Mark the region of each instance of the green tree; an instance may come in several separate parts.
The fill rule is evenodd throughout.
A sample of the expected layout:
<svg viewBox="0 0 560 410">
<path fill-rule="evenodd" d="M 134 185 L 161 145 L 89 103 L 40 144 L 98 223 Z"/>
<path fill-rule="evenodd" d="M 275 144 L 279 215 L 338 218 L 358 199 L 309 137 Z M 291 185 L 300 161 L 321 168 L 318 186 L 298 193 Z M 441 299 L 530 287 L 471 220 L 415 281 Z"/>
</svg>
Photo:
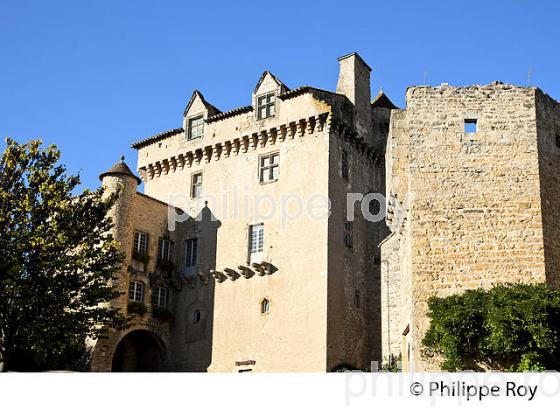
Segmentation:
<svg viewBox="0 0 560 410">
<path fill-rule="evenodd" d="M 502 284 L 487 290 L 480 289 L 468 290 L 462 294 L 443 298 L 431 297 L 428 304 L 431 323 L 423 341 L 424 345 L 443 356 L 442 370 L 457 371 L 469 369 L 480 370 L 486 368 L 504 371 L 529 371 L 560 370 L 560 291 L 551 288 L 545 284 Z"/>
<path fill-rule="evenodd" d="M 85 190 L 77 196 L 73 193 L 80 183 L 79 176 L 67 176 L 65 166 L 59 164 L 60 152 L 55 146 L 41 148 L 41 141 L 32 141 L 23 145 L 7 138 L 7 146 L 0 159 L 0 367 L 4 370 L 34 370 L 79 369 L 87 353 L 85 339 L 99 337 L 102 325 L 117 326 L 123 322 L 123 316 L 106 303 L 118 295 L 111 289 L 111 280 L 118 271 L 123 258 L 116 243 L 109 234 L 112 224 L 107 214 L 118 194 L 104 195 L 102 188 L 95 191 Z"/>
</svg>

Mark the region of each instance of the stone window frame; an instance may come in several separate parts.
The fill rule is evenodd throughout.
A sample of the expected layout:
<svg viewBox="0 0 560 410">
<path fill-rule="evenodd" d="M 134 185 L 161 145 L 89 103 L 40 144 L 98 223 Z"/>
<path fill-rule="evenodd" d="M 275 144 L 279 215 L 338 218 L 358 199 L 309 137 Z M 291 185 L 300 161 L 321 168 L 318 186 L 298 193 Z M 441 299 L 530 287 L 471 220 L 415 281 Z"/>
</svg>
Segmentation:
<svg viewBox="0 0 560 410">
<path fill-rule="evenodd" d="M 191 116 L 186 119 L 187 129 L 187 141 L 189 141 L 201 138 L 204 136 L 204 114 L 200 113 L 201 114 L 196 114 Z M 198 121 L 199 119 L 201 123 L 193 125 L 194 121 Z M 197 130 L 195 135 L 192 130 Z"/>
<path fill-rule="evenodd" d="M 203 182 L 203 173 L 202 171 L 198 171 L 191 174 L 191 188 L 190 190 L 191 198 L 199 198 L 202 196 Z M 200 181 L 198 182 L 195 180 L 199 177 L 200 177 Z M 199 191 L 196 190 L 198 189 Z"/>
<path fill-rule="evenodd" d="M 163 309 L 167 308 L 168 301 L 169 291 L 167 287 L 159 286 L 155 286 L 152 290 L 152 307 L 159 309 Z"/>
<path fill-rule="evenodd" d="M 129 284 L 129 296 L 128 294 L 129 301 L 141 303 L 144 303 L 145 293 L 145 286 L 144 282 L 136 280 L 131 280 Z"/>
<path fill-rule="evenodd" d="M 264 154 L 260 155 L 258 161 L 258 176 L 260 184 L 266 184 L 275 182 L 279 180 L 280 151 L 274 151 Z M 276 169 L 276 175 L 274 178 L 274 172 Z M 267 178 L 263 178 L 266 172 Z M 268 163 L 264 163 L 267 159 Z M 273 162 L 275 158 L 277 160 Z"/>
<path fill-rule="evenodd" d="M 148 251 L 149 239 L 149 234 L 145 232 L 137 230 L 134 232 L 133 249 L 135 251 L 141 253 L 147 253 Z"/>
<path fill-rule="evenodd" d="M 256 109 L 256 116 L 257 120 L 262 120 L 276 116 L 276 107 L 277 95 L 276 91 L 270 91 L 257 95 L 255 101 Z M 264 116 L 260 113 L 264 107 Z"/>
</svg>

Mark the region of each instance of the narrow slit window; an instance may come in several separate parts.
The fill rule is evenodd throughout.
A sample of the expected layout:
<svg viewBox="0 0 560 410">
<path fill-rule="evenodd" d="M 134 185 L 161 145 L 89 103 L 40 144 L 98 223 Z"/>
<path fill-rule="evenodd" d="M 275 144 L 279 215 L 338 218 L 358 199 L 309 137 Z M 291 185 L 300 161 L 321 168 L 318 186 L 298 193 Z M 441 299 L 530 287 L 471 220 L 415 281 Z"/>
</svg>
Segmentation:
<svg viewBox="0 0 560 410">
<path fill-rule="evenodd" d="M 359 308 L 361 307 L 360 294 L 358 291 L 356 291 L 354 297 L 354 304 L 355 308 Z"/>
<path fill-rule="evenodd" d="M 349 155 L 348 151 L 344 150 L 343 149 L 341 159 L 342 165 L 341 163 L 342 176 L 344 180 L 348 180 L 349 178 Z"/>
<path fill-rule="evenodd" d="M 193 316 L 193 323 L 196 324 L 200 322 L 201 320 L 201 313 L 198 309 L 194 311 Z"/>
<path fill-rule="evenodd" d="M 464 119 L 464 132 L 467 133 L 476 133 L 477 131 L 477 119 Z"/>
<path fill-rule="evenodd" d="M 351 221 L 346 221 L 344 224 L 344 242 L 346 247 L 350 249 L 353 247 L 353 222 Z"/>
</svg>

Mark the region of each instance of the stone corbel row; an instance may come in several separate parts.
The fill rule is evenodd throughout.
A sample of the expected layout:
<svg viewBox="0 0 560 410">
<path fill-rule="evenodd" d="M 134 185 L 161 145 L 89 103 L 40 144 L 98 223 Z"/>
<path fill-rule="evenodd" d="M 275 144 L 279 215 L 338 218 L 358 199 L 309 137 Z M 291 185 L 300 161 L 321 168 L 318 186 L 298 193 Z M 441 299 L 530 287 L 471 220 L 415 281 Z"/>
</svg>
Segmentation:
<svg viewBox="0 0 560 410">
<path fill-rule="evenodd" d="M 215 161 L 242 153 L 246 153 L 251 149 L 255 149 L 259 146 L 264 148 L 267 144 L 274 145 L 278 142 L 296 138 L 297 136 L 302 137 L 307 134 L 311 135 L 316 132 L 321 132 L 327 123 L 328 113 L 324 113 L 319 115 L 284 124 L 227 141 L 221 142 L 164 159 L 148 165 L 140 169 L 142 178 L 147 178 L 152 179 L 169 173 L 174 172 L 178 169 L 190 168 L 194 164 L 199 164 L 203 161 L 207 163 L 213 159 Z"/>
<path fill-rule="evenodd" d="M 336 118 L 331 118 L 330 125 L 330 130 L 338 137 L 348 142 L 369 159 L 376 165 L 381 165 L 384 160 L 383 154 L 376 149 L 365 142 L 363 138 L 359 137 L 353 126 Z"/>
<path fill-rule="evenodd" d="M 277 271 L 276 267 L 271 264 L 267 262 L 262 262 L 260 263 L 254 263 L 250 266 L 252 267 L 241 265 L 238 266 L 237 270 L 229 268 L 224 268 L 223 271 L 211 270 L 210 273 L 217 283 L 222 283 L 228 279 L 234 281 L 238 279 L 242 276 L 246 279 L 250 279 L 252 277 L 256 275 L 260 276 L 271 275 Z"/>
</svg>

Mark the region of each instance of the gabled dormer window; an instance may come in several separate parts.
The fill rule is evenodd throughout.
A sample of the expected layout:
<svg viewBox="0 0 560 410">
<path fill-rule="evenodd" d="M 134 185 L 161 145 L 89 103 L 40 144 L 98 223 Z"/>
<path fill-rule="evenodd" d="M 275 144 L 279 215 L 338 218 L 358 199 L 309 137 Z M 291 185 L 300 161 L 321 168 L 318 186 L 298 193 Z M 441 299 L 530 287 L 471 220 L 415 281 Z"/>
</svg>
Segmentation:
<svg viewBox="0 0 560 410">
<path fill-rule="evenodd" d="M 188 119 L 188 127 L 187 140 L 190 140 L 202 137 L 204 132 L 204 120 L 202 115 L 201 115 Z"/>
<path fill-rule="evenodd" d="M 274 92 L 266 94 L 257 97 L 257 118 L 262 119 L 276 115 L 275 114 L 275 93 Z"/>
</svg>

